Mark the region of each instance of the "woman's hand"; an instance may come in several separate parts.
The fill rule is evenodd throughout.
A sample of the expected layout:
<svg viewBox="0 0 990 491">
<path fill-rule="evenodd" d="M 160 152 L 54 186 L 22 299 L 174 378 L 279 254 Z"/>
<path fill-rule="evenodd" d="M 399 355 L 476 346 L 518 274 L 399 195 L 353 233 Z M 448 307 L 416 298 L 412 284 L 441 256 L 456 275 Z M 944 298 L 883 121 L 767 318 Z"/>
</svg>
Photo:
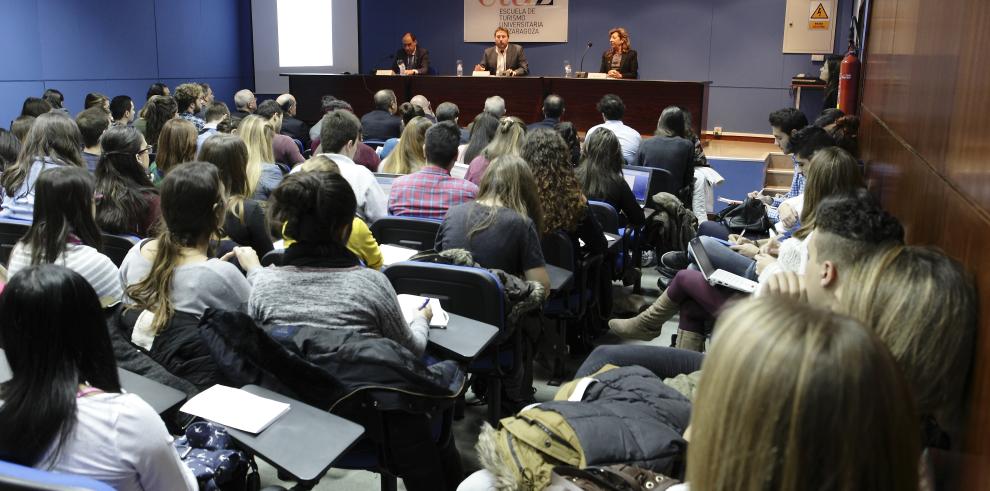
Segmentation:
<svg viewBox="0 0 990 491">
<path fill-rule="evenodd" d="M 238 246 L 220 258 L 221 260 L 228 261 L 233 258 L 236 258 L 242 269 L 248 272 L 261 267 L 260 261 L 255 250 L 252 247 Z"/>
<path fill-rule="evenodd" d="M 620 79 L 622 78 L 622 74 L 618 70 L 612 69 L 607 72 L 607 77 L 610 78 Z"/>
<path fill-rule="evenodd" d="M 787 203 L 783 203 L 778 208 L 778 215 L 781 222 L 785 228 L 789 229 L 796 225 L 799 217 L 793 207 Z"/>
<path fill-rule="evenodd" d="M 760 248 L 751 242 L 746 242 L 748 243 L 738 244 L 730 246 L 730 249 L 744 256 L 749 258 L 753 258 L 760 252 Z"/>
<path fill-rule="evenodd" d="M 761 274 L 769 266 L 778 261 L 775 257 L 764 254 L 757 254 L 754 258 L 756 262 L 756 274 Z"/>
<path fill-rule="evenodd" d="M 779 253 L 780 244 L 776 238 L 771 238 L 766 241 L 760 248 L 759 252 L 762 254 L 777 257 Z"/>
<path fill-rule="evenodd" d="M 428 324 L 431 322 L 433 314 L 432 312 L 432 308 L 428 305 L 423 308 L 419 310 L 419 313 L 424 316 Z"/>
</svg>

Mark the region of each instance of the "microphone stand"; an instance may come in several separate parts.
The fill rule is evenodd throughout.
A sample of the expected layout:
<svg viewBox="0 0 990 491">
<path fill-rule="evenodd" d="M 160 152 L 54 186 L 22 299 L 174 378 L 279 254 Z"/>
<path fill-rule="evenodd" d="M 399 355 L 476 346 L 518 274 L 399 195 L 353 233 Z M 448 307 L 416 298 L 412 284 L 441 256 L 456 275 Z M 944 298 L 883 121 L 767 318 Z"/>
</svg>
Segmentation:
<svg viewBox="0 0 990 491">
<path fill-rule="evenodd" d="M 583 64 L 585 57 L 587 53 L 594 44 L 590 41 L 589 41 L 586 48 L 583 53 L 581 58 L 579 67 L 579 71 L 575 73 L 576 78 L 588 78 L 588 73 L 583 70 Z"/>
</svg>

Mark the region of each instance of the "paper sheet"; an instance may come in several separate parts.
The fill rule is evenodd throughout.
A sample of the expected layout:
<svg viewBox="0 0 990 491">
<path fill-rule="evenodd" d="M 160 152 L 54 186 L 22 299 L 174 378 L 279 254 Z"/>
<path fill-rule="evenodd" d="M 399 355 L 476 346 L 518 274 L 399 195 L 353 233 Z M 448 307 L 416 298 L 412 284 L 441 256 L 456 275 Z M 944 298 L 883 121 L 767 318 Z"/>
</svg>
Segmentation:
<svg viewBox="0 0 990 491">
<path fill-rule="evenodd" d="M 196 395 L 181 407 L 180 411 L 247 432 L 256 434 L 261 432 L 289 410 L 291 405 L 251 394 L 247 391 L 218 384 Z"/>
</svg>

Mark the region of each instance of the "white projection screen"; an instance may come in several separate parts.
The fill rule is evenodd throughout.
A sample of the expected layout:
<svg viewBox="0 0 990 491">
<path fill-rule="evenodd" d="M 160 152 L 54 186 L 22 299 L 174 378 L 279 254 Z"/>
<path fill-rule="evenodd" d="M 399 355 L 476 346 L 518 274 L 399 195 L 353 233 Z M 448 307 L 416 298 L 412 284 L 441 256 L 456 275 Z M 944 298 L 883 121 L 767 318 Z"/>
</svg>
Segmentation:
<svg viewBox="0 0 990 491">
<path fill-rule="evenodd" d="M 357 0 L 251 0 L 252 14 L 255 81 L 255 92 L 262 94 L 280 94 L 288 91 L 288 79 L 278 73 L 357 73 L 359 69 Z"/>
</svg>

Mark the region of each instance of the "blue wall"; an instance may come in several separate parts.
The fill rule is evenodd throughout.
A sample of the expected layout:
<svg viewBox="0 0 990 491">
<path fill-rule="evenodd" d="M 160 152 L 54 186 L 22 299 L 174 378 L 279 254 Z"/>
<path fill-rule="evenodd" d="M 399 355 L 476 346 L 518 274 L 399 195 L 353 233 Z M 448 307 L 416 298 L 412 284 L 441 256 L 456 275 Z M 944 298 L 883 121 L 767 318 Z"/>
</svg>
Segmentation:
<svg viewBox="0 0 990 491">
<path fill-rule="evenodd" d="M 710 91 L 708 129 L 721 125 L 725 131 L 768 133 L 767 116 L 770 111 L 794 104 L 789 89 L 790 78 L 799 73 L 816 73 L 821 63 L 812 63 L 809 55 L 785 55 L 781 53 L 785 11 L 785 0 L 570 0 L 568 43 L 529 43 L 525 45 L 531 71 L 535 75 L 561 75 L 565 58 L 577 66 L 588 39 L 595 42 L 585 61 L 585 70 L 596 71 L 601 54 L 607 47 L 607 30 L 620 24 L 629 30 L 634 49 L 638 51 L 641 77 L 652 79 L 713 81 Z M 367 73 L 389 62 L 384 57 L 398 50 L 402 33 L 410 29 L 417 34 L 420 45 L 430 50 L 431 62 L 443 74 L 454 74 L 456 59 L 463 59 L 468 70 L 480 57 L 486 43 L 463 43 L 463 2 L 459 0 L 432 0 L 428 3 L 402 0 L 360 0 L 360 58 L 362 72 Z M 839 0 L 836 52 L 844 51 L 851 16 L 852 0 Z"/>
<path fill-rule="evenodd" d="M 233 92 L 252 84 L 250 8 L 247 1 L 235 0 L 0 0 L 0 29 L 7 44 L 0 62 L 0 125 L 5 126 L 19 115 L 23 100 L 30 96 L 40 96 L 46 88 L 56 88 L 64 94 L 66 106 L 73 115 L 82 109 L 85 93 L 101 92 L 111 97 L 123 94 L 131 96 L 138 107 L 143 105 L 147 88 L 157 80 L 172 86 L 189 81 L 209 82 L 219 100 L 232 104 Z"/>
</svg>

